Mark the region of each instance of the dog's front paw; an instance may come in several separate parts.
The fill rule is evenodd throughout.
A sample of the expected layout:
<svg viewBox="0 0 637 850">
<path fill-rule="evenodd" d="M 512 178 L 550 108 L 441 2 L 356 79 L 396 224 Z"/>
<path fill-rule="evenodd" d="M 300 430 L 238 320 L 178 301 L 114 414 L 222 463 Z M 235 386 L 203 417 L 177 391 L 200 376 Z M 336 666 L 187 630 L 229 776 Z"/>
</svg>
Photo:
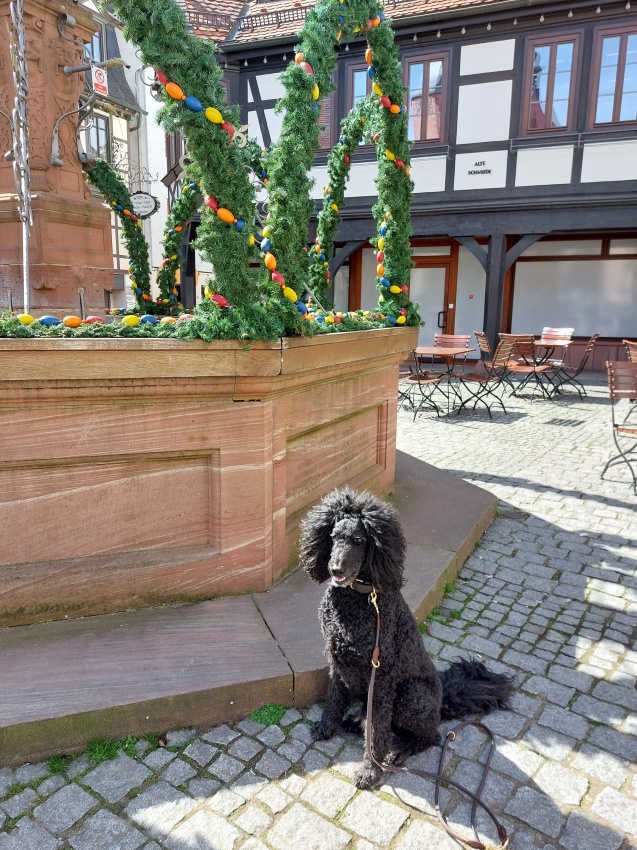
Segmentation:
<svg viewBox="0 0 637 850">
<path fill-rule="evenodd" d="M 327 723 L 321 720 L 311 726 L 311 734 L 314 741 L 330 739 L 336 730 L 334 724 Z"/>
<path fill-rule="evenodd" d="M 378 784 L 382 774 L 381 769 L 374 765 L 364 765 L 358 772 L 355 778 L 355 784 L 360 789 L 368 789 Z"/>
</svg>

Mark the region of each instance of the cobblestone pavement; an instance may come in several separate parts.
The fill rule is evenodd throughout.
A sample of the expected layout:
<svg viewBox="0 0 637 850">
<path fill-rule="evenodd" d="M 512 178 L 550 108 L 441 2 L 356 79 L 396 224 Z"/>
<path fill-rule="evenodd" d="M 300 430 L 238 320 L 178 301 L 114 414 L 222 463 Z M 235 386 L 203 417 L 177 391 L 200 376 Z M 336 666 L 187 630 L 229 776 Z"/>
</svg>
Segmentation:
<svg viewBox="0 0 637 850">
<path fill-rule="evenodd" d="M 454 587 L 429 622 L 425 643 L 441 666 L 460 655 L 480 654 L 494 669 L 514 673 L 517 689 L 513 711 L 490 715 L 486 721 L 497 736 L 497 751 L 484 796 L 512 833 L 512 850 L 635 850 L 637 846 L 637 576 L 636 572 L 637 504 L 625 469 L 617 468 L 609 482 L 600 482 L 598 473 L 611 452 L 610 413 L 602 381 L 589 385 L 590 398 L 582 402 L 575 396 L 552 402 L 524 399 L 508 401 L 509 414 L 437 417 L 399 413 L 399 448 L 487 488 L 499 497 L 499 515 L 463 568 Z M 438 826 L 432 814 L 432 785 L 414 777 L 390 780 L 373 791 L 358 791 L 351 781 L 363 754 L 360 741 L 350 735 L 312 744 L 308 722 L 319 718 L 318 705 L 306 712 L 288 710 L 278 724 L 266 727 L 247 719 L 232 726 L 170 732 L 165 749 L 139 741 L 131 752 L 93 766 L 85 755 L 74 758 L 61 774 L 52 774 L 46 763 L 0 770 L 0 850 L 159 850 L 371 850 L 388 847 L 403 850 L 455 850 L 458 846 Z M 447 770 L 459 781 L 475 787 L 487 745 L 472 730 L 455 740 Z M 466 827 L 469 804 L 442 790 L 451 822 Z M 415 766 L 432 769 L 438 753 L 428 752 L 411 760 Z"/>
</svg>

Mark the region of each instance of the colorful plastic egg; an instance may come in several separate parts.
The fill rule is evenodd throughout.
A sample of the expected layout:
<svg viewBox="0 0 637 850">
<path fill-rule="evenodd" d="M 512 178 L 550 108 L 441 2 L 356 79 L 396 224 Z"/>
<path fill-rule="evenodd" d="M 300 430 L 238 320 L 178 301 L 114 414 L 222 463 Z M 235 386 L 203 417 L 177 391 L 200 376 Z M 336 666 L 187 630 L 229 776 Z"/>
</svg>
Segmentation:
<svg viewBox="0 0 637 850">
<path fill-rule="evenodd" d="M 396 318 L 396 317 L 390 315 L 390 316 L 387 317 L 387 319 L 391 325 L 395 325 L 397 321 Z"/>
<path fill-rule="evenodd" d="M 297 308 L 302 315 L 305 315 L 307 312 L 307 305 L 303 302 L 299 300 L 298 299 L 295 303 Z"/>
<path fill-rule="evenodd" d="M 405 315 L 401 315 L 397 318 L 396 323 L 399 324 L 404 324 L 406 321 L 406 317 Z"/>
<path fill-rule="evenodd" d="M 99 316 L 91 315 L 85 318 L 84 321 L 86 323 L 92 324 L 99 323 L 104 324 L 104 319 Z"/>
<path fill-rule="evenodd" d="M 383 224 L 382 226 L 381 224 L 380 231 L 381 235 L 384 236 L 387 234 L 387 225 Z"/>
<path fill-rule="evenodd" d="M 230 304 L 225 297 L 218 293 L 210 296 L 210 300 L 217 304 L 220 307 L 226 307 L 230 306 Z"/>
<path fill-rule="evenodd" d="M 46 327 L 50 327 L 55 326 L 61 323 L 57 317 L 47 315 L 37 319 L 38 323 Z"/>
<path fill-rule="evenodd" d="M 325 322 L 331 324 L 335 323 L 334 322 L 334 317 L 332 316 L 326 316 L 325 318 Z"/>
<path fill-rule="evenodd" d="M 135 315 L 127 315 L 122 318 L 122 324 L 132 327 L 137 326 L 140 322 L 140 317 Z"/>
<path fill-rule="evenodd" d="M 35 318 L 29 314 L 20 314 L 16 316 L 16 317 L 19 322 L 25 325 L 29 325 L 35 321 Z"/>
<path fill-rule="evenodd" d="M 205 199 L 205 204 L 211 209 L 215 211 L 217 211 L 219 207 L 218 203 L 216 199 L 208 195 Z"/>
<path fill-rule="evenodd" d="M 269 226 L 267 226 L 263 228 L 262 233 L 263 237 L 268 238 L 271 234 L 271 230 Z"/>
<path fill-rule="evenodd" d="M 400 287 L 396 285 L 392 285 L 391 287 L 390 285 L 390 292 L 394 294 L 398 294 L 402 291 Z"/>
<path fill-rule="evenodd" d="M 298 63 L 300 67 L 304 69 L 308 74 L 313 75 L 314 73 L 312 66 L 307 62 L 305 61 L 300 61 L 302 62 Z"/>
<path fill-rule="evenodd" d="M 261 251 L 265 253 L 269 252 L 271 248 L 271 240 L 267 237 L 262 240 L 261 245 Z"/>
<path fill-rule="evenodd" d="M 377 246 L 380 251 L 384 250 L 385 241 L 383 237 L 380 237 L 378 240 Z"/>
<path fill-rule="evenodd" d="M 275 256 L 270 253 L 266 253 L 264 260 L 265 267 L 272 271 L 276 268 L 277 262 Z"/>
<path fill-rule="evenodd" d="M 385 155 L 388 160 L 393 161 L 396 159 L 395 154 L 391 151 L 387 149 L 385 152 Z"/>
<path fill-rule="evenodd" d="M 242 219 L 237 219 L 235 223 L 235 227 L 238 232 L 242 232 L 244 228 L 246 222 Z"/>
<path fill-rule="evenodd" d="M 213 107 L 208 107 L 205 111 L 205 116 L 211 123 L 218 124 L 223 124 L 224 120 L 221 112 L 217 109 Z"/>
<path fill-rule="evenodd" d="M 408 287 L 407 285 L 403 285 L 402 287 L 401 285 L 401 291 L 404 292 L 408 292 Z"/>
<path fill-rule="evenodd" d="M 145 324 L 155 325 L 159 322 L 158 318 L 154 315 L 150 314 L 143 314 L 140 319 L 140 323 Z"/>
<path fill-rule="evenodd" d="M 373 59 L 373 55 L 372 51 L 370 47 L 368 47 L 365 52 L 365 60 L 368 64 L 372 64 Z"/>
<path fill-rule="evenodd" d="M 65 326 L 72 328 L 78 327 L 82 322 L 81 318 L 73 315 L 65 316 L 62 321 Z M 112 312 L 116 312 L 115 310 Z"/>
<path fill-rule="evenodd" d="M 401 110 L 399 104 L 393 103 L 389 108 L 390 113 L 395 114 L 399 114 Z"/>
<path fill-rule="evenodd" d="M 315 84 L 312 89 L 312 97 L 314 100 L 318 100 L 320 93 L 319 87 Z"/>
<path fill-rule="evenodd" d="M 404 168 L 404 163 L 402 160 L 396 159 L 395 162 L 395 166 L 400 169 Z"/>
<path fill-rule="evenodd" d="M 376 259 L 378 263 L 382 263 L 384 260 L 384 253 L 381 249 L 376 255 Z"/>
<path fill-rule="evenodd" d="M 182 314 L 178 317 L 178 321 L 186 320 L 189 319 L 193 318 L 192 314 L 191 314 L 186 313 Z"/>
<path fill-rule="evenodd" d="M 272 282 L 277 282 L 281 286 L 285 286 L 285 279 L 283 275 L 278 271 L 273 271 L 271 275 Z"/>
<path fill-rule="evenodd" d="M 321 315 L 317 315 L 315 318 L 316 322 L 319 324 L 321 324 L 325 322 L 325 317 Z"/>
<path fill-rule="evenodd" d="M 185 106 L 192 111 L 197 112 L 203 111 L 203 106 L 200 100 L 194 96 L 190 95 L 185 98 L 184 103 Z"/>
<path fill-rule="evenodd" d="M 176 323 L 177 319 L 174 317 L 169 316 L 165 316 L 160 319 L 160 325 L 163 324 L 169 324 Z"/>
<path fill-rule="evenodd" d="M 389 279 L 384 276 L 380 278 L 380 282 L 382 286 L 386 287 L 390 287 L 391 284 Z"/>
<path fill-rule="evenodd" d="M 170 97 L 176 100 L 185 100 L 186 98 L 180 86 L 175 83 L 170 82 L 166 86 L 166 91 Z"/>
<path fill-rule="evenodd" d="M 224 122 L 221 126 L 222 126 L 222 129 L 226 131 L 231 139 L 234 137 L 235 131 L 233 126 L 228 122 Z"/>
<path fill-rule="evenodd" d="M 300 64 L 304 59 L 304 54 L 301 52 L 297 52 L 294 57 L 295 63 Z"/>
<path fill-rule="evenodd" d="M 255 238 L 254 234 L 250 233 L 248 237 L 248 243 L 251 247 L 252 246 L 255 244 Z"/>
<path fill-rule="evenodd" d="M 380 97 L 383 97 L 383 93 L 382 89 L 378 83 L 374 82 L 372 86 L 372 89 L 375 94 Z"/>
<path fill-rule="evenodd" d="M 371 64 L 368 68 L 367 73 L 369 78 L 372 79 L 375 77 L 376 71 L 375 67 Z"/>
<path fill-rule="evenodd" d="M 298 301 L 298 296 L 296 292 L 292 288 L 285 286 L 283 289 L 283 295 L 288 299 L 294 302 Z"/>
<path fill-rule="evenodd" d="M 384 275 L 385 269 L 383 264 L 379 263 L 376 268 L 376 272 L 379 277 L 383 277 Z"/>
<path fill-rule="evenodd" d="M 220 207 L 216 212 L 218 217 L 223 221 L 227 223 L 231 223 L 235 221 L 235 218 L 232 212 L 226 208 Z"/>
<path fill-rule="evenodd" d="M 156 76 L 161 85 L 166 86 L 168 82 L 168 79 L 165 74 L 161 71 L 157 69 L 156 70 Z"/>
</svg>

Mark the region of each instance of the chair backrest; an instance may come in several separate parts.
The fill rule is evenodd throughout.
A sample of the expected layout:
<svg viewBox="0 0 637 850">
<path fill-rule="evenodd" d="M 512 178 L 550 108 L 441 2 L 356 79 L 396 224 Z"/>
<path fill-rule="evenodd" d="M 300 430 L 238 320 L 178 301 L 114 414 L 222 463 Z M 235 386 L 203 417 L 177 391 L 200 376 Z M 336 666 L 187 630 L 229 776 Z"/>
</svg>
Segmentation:
<svg viewBox="0 0 637 850">
<path fill-rule="evenodd" d="M 608 374 L 608 387 L 611 400 L 629 399 L 633 400 L 637 398 L 637 363 L 621 361 L 607 361 L 606 366 Z"/>
<path fill-rule="evenodd" d="M 633 363 L 637 362 L 637 341 L 633 341 L 624 339 L 623 342 L 627 350 L 628 360 Z"/>
<path fill-rule="evenodd" d="M 500 341 L 513 342 L 512 356 L 519 358 L 529 365 L 535 363 L 535 349 L 534 336 L 531 334 L 509 334 L 499 333 Z"/>
<path fill-rule="evenodd" d="M 566 328 L 544 327 L 542 331 L 541 338 L 544 340 L 570 340 L 574 332 L 574 328 Z"/>
<path fill-rule="evenodd" d="M 509 335 L 501 334 L 501 339 L 492 358 L 491 367 L 491 372 L 500 372 L 504 375 L 506 368 L 512 357 L 516 344 L 516 340 L 511 338 L 513 335 Z"/>
<path fill-rule="evenodd" d="M 471 334 L 463 335 L 439 334 L 435 334 L 434 339 L 434 347 L 457 348 L 469 348 L 471 338 Z"/>
<path fill-rule="evenodd" d="M 574 377 L 577 377 L 583 370 L 594 348 L 596 340 L 600 337 L 599 331 L 591 336 L 587 344 L 579 364 L 569 367 L 572 371 L 573 367 L 576 371 Z"/>
<path fill-rule="evenodd" d="M 483 331 L 474 331 L 474 334 L 476 337 L 480 351 L 485 354 L 491 354 L 491 348 L 489 340 L 486 333 Z"/>
</svg>

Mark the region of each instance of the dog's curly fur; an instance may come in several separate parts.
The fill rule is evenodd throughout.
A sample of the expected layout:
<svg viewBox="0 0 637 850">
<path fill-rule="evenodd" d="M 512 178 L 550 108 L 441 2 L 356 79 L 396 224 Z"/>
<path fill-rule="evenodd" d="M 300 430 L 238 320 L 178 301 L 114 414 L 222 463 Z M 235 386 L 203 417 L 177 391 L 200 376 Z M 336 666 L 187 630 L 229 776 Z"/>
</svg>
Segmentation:
<svg viewBox="0 0 637 850">
<path fill-rule="evenodd" d="M 440 741 L 438 727 L 441 719 L 459 718 L 471 713 L 507 708 L 512 689 L 510 678 L 492 673 L 477 660 L 461 660 L 439 675 L 424 647 L 419 628 L 401 593 L 406 542 L 397 514 L 389 504 L 366 492 L 358 493 L 347 487 L 333 491 L 309 512 L 301 527 L 300 557 L 302 565 L 310 578 L 319 583 L 332 579 L 318 610 L 329 663 L 329 686 L 322 718 L 313 728 L 314 739 L 326 739 L 340 729 L 365 731 L 366 702 L 376 630 L 376 618 L 368 594 L 355 591 L 350 585 L 357 579 L 376 588 L 381 621 L 380 638 L 380 661 L 374 690 L 372 751 L 377 760 L 394 765 Z M 365 789 L 377 783 L 382 773 L 366 756 L 355 783 Z M 357 717 L 344 719 L 353 701 L 362 700 L 363 706 Z"/>
</svg>

